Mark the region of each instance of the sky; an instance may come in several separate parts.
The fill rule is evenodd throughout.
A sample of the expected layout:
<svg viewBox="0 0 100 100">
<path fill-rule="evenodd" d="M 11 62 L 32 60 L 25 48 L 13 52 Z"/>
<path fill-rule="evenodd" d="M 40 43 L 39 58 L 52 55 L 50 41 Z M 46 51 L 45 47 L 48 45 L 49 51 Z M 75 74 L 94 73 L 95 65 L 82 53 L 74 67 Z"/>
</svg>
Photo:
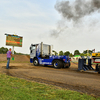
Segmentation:
<svg viewBox="0 0 100 100">
<path fill-rule="evenodd" d="M 100 11 L 98 9 L 89 14 L 87 14 L 78 19 L 78 21 L 74 21 L 73 19 L 69 20 L 68 17 L 64 17 L 62 13 L 56 8 L 57 2 L 62 2 L 62 0 L 4 0 L 0 0 L 0 47 L 3 47 L 12 48 L 12 46 L 6 46 L 6 37 L 4 34 L 6 33 L 11 34 L 15 34 L 23 37 L 23 46 L 21 47 L 16 47 L 13 49 L 17 52 L 19 52 L 29 54 L 30 52 L 29 48 L 31 44 L 41 43 L 42 42 L 45 44 L 53 45 L 53 50 L 57 51 L 58 52 L 62 50 L 63 52 L 68 51 L 72 52 L 73 54 L 75 50 L 79 50 L 81 53 L 85 50 L 89 49 L 90 50 L 95 49 L 96 51 L 100 51 L 100 45 L 99 47 L 100 37 Z M 63 0 L 64 2 L 69 1 L 69 3 L 74 4 L 75 2 L 75 0 Z M 65 11 L 68 11 L 70 9 L 65 9 Z M 75 13 L 74 10 L 73 13 Z"/>
</svg>

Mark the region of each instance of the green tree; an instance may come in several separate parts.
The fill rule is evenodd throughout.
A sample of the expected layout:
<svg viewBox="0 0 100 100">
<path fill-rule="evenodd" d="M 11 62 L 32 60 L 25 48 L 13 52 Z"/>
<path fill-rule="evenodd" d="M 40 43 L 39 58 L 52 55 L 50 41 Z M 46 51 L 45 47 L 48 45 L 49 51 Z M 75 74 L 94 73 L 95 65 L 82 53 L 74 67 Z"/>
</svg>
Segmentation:
<svg viewBox="0 0 100 100">
<path fill-rule="evenodd" d="M 0 49 L 0 53 L 6 54 L 8 50 L 8 48 L 1 47 Z"/>
<path fill-rule="evenodd" d="M 74 53 L 74 55 L 80 55 L 80 54 L 79 50 L 75 50 Z"/>
<path fill-rule="evenodd" d="M 91 54 L 92 52 L 92 50 L 88 50 L 88 53 Z M 83 53 L 86 54 L 87 54 L 87 50 L 84 50 Z"/>
<path fill-rule="evenodd" d="M 54 55 L 58 55 L 58 53 L 57 52 L 53 50 L 52 52 L 54 52 Z"/>
<path fill-rule="evenodd" d="M 63 55 L 63 51 L 59 51 L 59 54 L 60 56 Z"/>
<path fill-rule="evenodd" d="M 68 52 L 67 50 L 65 53 L 64 51 L 64 55 L 69 56 L 70 54 L 69 50 Z"/>
<path fill-rule="evenodd" d="M 81 53 L 80 56 L 84 56 L 84 53 Z"/>
<path fill-rule="evenodd" d="M 14 54 L 18 54 L 15 52 L 14 50 Z"/>
<path fill-rule="evenodd" d="M 91 56 L 91 54 L 86 54 L 88 53 L 84 54 L 84 56 Z"/>
<path fill-rule="evenodd" d="M 73 54 L 71 53 L 70 52 L 69 57 L 73 57 Z"/>
</svg>

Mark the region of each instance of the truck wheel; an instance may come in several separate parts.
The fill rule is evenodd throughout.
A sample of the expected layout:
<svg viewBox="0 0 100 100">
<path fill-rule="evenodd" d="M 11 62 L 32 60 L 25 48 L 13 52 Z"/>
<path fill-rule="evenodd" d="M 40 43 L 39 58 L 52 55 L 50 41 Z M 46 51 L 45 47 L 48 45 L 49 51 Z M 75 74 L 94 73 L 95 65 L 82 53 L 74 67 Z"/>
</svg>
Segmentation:
<svg viewBox="0 0 100 100">
<path fill-rule="evenodd" d="M 36 57 L 33 61 L 34 66 L 38 66 L 39 64 L 38 59 Z"/>
<path fill-rule="evenodd" d="M 65 67 L 68 68 L 70 67 L 70 63 L 69 61 L 68 66 Z"/>
<path fill-rule="evenodd" d="M 57 69 L 62 68 L 63 64 L 61 61 L 57 60 L 53 61 L 53 67 Z"/>
</svg>

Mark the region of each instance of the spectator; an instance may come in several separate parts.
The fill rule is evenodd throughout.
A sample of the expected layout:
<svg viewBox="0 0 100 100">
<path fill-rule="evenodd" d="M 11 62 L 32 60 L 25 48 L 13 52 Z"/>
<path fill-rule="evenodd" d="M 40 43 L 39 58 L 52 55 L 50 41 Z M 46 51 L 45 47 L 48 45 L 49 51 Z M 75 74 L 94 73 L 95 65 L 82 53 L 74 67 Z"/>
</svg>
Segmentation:
<svg viewBox="0 0 100 100">
<path fill-rule="evenodd" d="M 9 68 L 10 59 L 12 55 L 11 48 L 10 48 L 8 52 L 7 50 L 7 64 L 6 69 L 10 69 Z"/>
</svg>

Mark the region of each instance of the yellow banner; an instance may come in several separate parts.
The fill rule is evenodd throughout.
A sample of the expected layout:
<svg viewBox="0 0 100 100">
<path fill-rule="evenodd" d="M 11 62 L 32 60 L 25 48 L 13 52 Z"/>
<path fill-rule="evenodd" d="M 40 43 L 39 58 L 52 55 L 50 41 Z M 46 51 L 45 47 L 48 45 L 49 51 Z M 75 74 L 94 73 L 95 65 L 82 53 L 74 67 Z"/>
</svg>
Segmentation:
<svg viewBox="0 0 100 100">
<path fill-rule="evenodd" d="M 92 53 L 92 57 L 100 57 L 100 53 Z"/>
</svg>

